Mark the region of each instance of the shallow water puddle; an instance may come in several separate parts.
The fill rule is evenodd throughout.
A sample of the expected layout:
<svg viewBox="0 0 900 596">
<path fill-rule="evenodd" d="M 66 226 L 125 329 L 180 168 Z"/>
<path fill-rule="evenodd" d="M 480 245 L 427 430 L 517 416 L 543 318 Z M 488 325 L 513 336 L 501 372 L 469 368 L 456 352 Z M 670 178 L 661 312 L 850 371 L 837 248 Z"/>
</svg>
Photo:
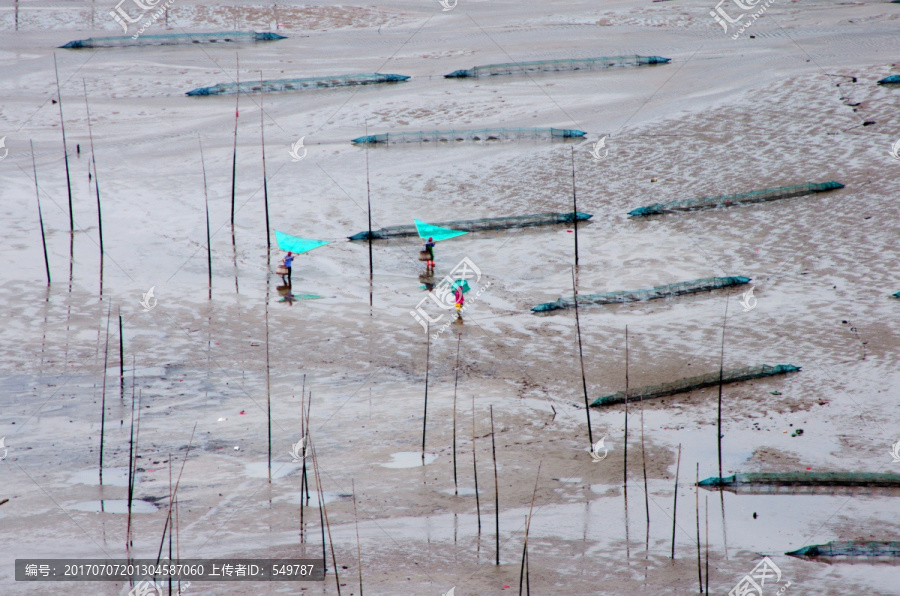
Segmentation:
<svg viewBox="0 0 900 596">
<path fill-rule="evenodd" d="M 104 468 L 103 473 L 103 485 L 128 487 L 128 467 L 115 467 L 113 468 Z M 93 468 L 73 473 L 68 481 L 74 484 L 99 485 L 99 476 L 97 468 Z M 137 485 L 140 475 L 138 473 L 135 483 Z"/>
<path fill-rule="evenodd" d="M 128 513 L 128 501 L 123 499 L 121 500 L 99 500 L 80 502 L 67 508 L 70 509 L 89 512 L 122 513 Z M 152 513 L 157 511 L 157 506 L 152 503 L 138 499 L 132 500 L 132 513 Z"/>
<path fill-rule="evenodd" d="M 389 468 L 409 468 L 423 465 L 427 465 L 433 462 L 437 459 L 437 455 L 425 453 L 423 464 L 422 452 L 398 452 L 391 454 L 392 461 L 388 463 L 382 463 L 381 466 Z"/>
</svg>

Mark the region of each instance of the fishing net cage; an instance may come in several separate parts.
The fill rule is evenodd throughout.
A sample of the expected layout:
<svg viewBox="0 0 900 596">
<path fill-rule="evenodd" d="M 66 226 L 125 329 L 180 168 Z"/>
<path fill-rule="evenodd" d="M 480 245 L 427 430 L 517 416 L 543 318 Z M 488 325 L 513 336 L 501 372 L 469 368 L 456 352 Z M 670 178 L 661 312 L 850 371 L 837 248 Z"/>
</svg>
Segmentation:
<svg viewBox="0 0 900 596">
<path fill-rule="evenodd" d="M 579 304 L 612 304 L 633 302 L 657 299 L 718 289 L 748 283 L 750 278 L 739 276 L 732 276 L 728 277 L 719 277 L 705 278 L 652 287 L 647 289 L 618 291 L 598 294 L 591 294 L 579 295 L 577 299 Z M 561 298 L 557 301 L 538 305 L 531 309 L 535 312 L 543 312 L 563 308 L 573 307 L 575 302 L 573 298 Z"/>
<path fill-rule="evenodd" d="M 318 89 L 357 85 L 362 85 L 406 81 L 409 77 L 404 75 L 382 74 L 374 73 L 372 74 L 340 75 L 321 77 L 256 81 L 246 81 L 238 83 L 224 83 L 202 88 L 195 89 L 186 93 L 190 96 L 222 95 L 239 93 L 279 92 Z"/>
<path fill-rule="evenodd" d="M 632 402 L 661 397 L 692 391 L 718 385 L 721 377 L 721 383 L 731 383 L 799 371 L 801 368 L 788 364 L 781 364 L 773 366 L 763 365 L 743 367 L 722 372 L 714 372 L 670 382 L 642 387 L 628 390 L 628 401 Z M 602 406 L 621 403 L 625 403 L 625 392 L 621 391 L 616 393 L 598 398 L 592 402 L 590 406 Z"/>
<path fill-rule="evenodd" d="M 365 136 L 353 139 L 352 143 L 361 144 L 373 144 L 377 143 L 390 144 L 417 143 L 443 143 L 473 141 L 506 141 L 563 139 L 583 137 L 587 134 L 583 131 L 568 129 L 543 128 L 485 128 L 481 129 L 457 130 L 443 130 L 408 132 L 386 133 Z"/>
<path fill-rule="evenodd" d="M 810 183 L 772 188 L 734 194 L 676 201 L 656 204 L 639 208 L 628 213 L 632 216 L 643 216 L 676 211 L 688 211 L 721 207 L 725 207 L 737 204 L 745 204 L 763 202 L 784 199 L 842 188 L 844 185 L 834 181 L 820 183 Z"/>
<path fill-rule="evenodd" d="M 464 70 L 455 71 L 445 76 L 447 78 L 458 78 L 550 72 L 589 70 L 629 66 L 635 66 L 667 63 L 671 59 L 656 56 L 625 55 L 627 56 L 604 57 L 532 61 L 483 65 Z"/>
<path fill-rule="evenodd" d="M 232 43 L 244 43 L 285 39 L 287 37 L 269 32 L 237 31 L 230 31 L 226 32 L 202 33 L 169 34 L 130 36 L 99 37 L 73 41 L 59 47 L 68 49 L 141 46 Z"/>
</svg>

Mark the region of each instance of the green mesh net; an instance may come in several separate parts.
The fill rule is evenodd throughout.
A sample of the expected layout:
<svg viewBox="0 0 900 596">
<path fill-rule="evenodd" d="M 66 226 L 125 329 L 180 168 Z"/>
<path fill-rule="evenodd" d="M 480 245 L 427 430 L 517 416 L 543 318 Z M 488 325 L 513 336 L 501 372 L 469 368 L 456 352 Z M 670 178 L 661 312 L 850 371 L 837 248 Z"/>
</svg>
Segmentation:
<svg viewBox="0 0 900 596">
<path fill-rule="evenodd" d="M 329 241 L 306 239 L 290 235 L 279 231 L 275 231 L 277 245 L 281 250 L 288 251 L 298 254 L 304 253 L 325 245 L 329 243 Z"/>
<path fill-rule="evenodd" d="M 435 225 L 426 223 L 416 219 L 414 220 L 418 235 L 424 239 L 433 238 L 435 242 L 452 238 L 467 234 L 467 232 L 445 228 Z"/>
</svg>

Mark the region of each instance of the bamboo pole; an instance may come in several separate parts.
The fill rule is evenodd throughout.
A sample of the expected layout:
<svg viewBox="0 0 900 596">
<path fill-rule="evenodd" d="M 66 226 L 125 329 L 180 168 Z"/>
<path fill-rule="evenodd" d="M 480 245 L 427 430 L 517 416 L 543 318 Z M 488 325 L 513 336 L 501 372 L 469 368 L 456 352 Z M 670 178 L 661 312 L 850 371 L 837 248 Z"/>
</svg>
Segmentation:
<svg viewBox="0 0 900 596">
<path fill-rule="evenodd" d="M 456 360 L 453 405 L 453 439 L 452 443 L 453 455 L 453 470 L 455 495 L 458 495 L 457 459 L 457 444 L 456 440 L 457 432 L 456 418 L 457 410 L 457 393 L 459 373 L 459 358 L 461 339 L 461 334 L 458 334 L 458 342 Z"/>
<path fill-rule="evenodd" d="M 233 244 L 234 242 L 235 206 L 236 172 L 236 157 L 237 137 L 239 110 L 239 96 L 240 92 L 239 83 L 240 72 L 239 65 L 239 56 L 236 52 L 236 99 L 235 118 L 234 133 L 233 156 L 232 181 L 231 192 L 231 220 Z"/>
<path fill-rule="evenodd" d="M 629 389 L 629 361 L 628 338 L 628 328 L 626 324 L 625 331 L 625 403 L 624 426 L 624 441 L 623 450 L 624 454 L 623 471 L 623 490 L 625 491 L 626 505 L 627 507 L 627 459 L 628 437 L 628 411 Z"/>
<path fill-rule="evenodd" d="M 571 149 L 572 181 L 573 205 L 573 218 L 574 243 L 575 255 L 575 266 L 577 267 L 579 262 L 578 251 L 578 229 L 577 206 L 576 181 L 575 173 L 574 146 Z"/>
<path fill-rule="evenodd" d="M 266 379 L 267 401 L 268 437 L 268 481 L 270 485 L 272 481 L 272 415 L 270 384 L 270 363 L 269 340 L 268 307 L 268 289 L 267 292 L 265 311 L 266 343 Z M 267 278 L 267 287 L 268 285 L 268 276 Z"/>
<path fill-rule="evenodd" d="M 64 160 L 66 173 L 68 197 L 69 209 L 70 233 L 74 233 L 74 227 L 73 204 L 68 157 L 68 152 L 64 125 L 64 121 L 62 104 L 57 62 L 55 52 L 54 55 L 54 65 L 57 89 L 57 95 L 59 106 L 61 129 L 64 147 Z"/>
<path fill-rule="evenodd" d="M 705 583 L 706 593 L 709 594 L 709 524 L 708 501 L 708 494 L 705 497 L 705 531 L 706 535 L 705 540 L 706 543 L 705 548 L 705 576 L 706 574 Z"/>
<path fill-rule="evenodd" d="M 191 449 L 194 436 L 196 429 L 196 424 L 195 422 L 189 442 L 174 489 L 171 493 L 169 507 L 165 523 L 162 537 L 157 557 L 157 564 L 161 560 L 162 550 L 167 532 L 172 522 L 172 502 L 176 497 L 186 462 L 188 458 Z"/>
<path fill-rule="evenodd" d="M 473 471 L 475 490 L 476 507 L 478 528 L 478 534 L 480 537 L 481 531 L 480 500 L 478 488 L 477 471 L 476 446 L 475 413 L 475 397 L 473 393 L 472 400 L 472 444 L 473 466 Z"/>
<path fill-rule="evenodd" d="M 49 266 L 49 261 L 46 243 L 45 233 L 40 202 L 39 187 L 37 178 L 36 165 L 33 146 L 33 141 L 30 141 L 31 150 L 33 165 L 33 169 L 36 194 L 42 242 L 47 280 L 47 285 L 50 286 L 51 282 L 51 276 Z"/>
<path fill-rule="evenodd" d="M 103 382 L 102 387 L 101 410 L 101 428 L 99 454 L 99 483 L 102 487 L 103 474 L 102 476 L 103 464 L 104 443 L 105 425 L 105 403 L 106 383 L 108 359 L 109 325 L 111 305 L 108 308 L 108 312 L 106 328 L 106 337 L 104 355 Z"/>
<path fill-rule="evenodd" d="M 697 564 L 699 588 L 699 593 L 703 594 L 703 579 L 701 559 L 701 543 L 700 528 L 699 505 L 699 462 L 697 462 L 696 467 L 695 502 L 697 541 Z"/>
<path fill-rule="evenodd" d="M 649 527 L 650 523 L 649 504 L 649 495 L 647 473 L 645 449 L 644 412 L 644 407 L 643 403 L 644 399 L 642 393 L 640 401 L 641 413 L 640 411 L 641 439 L 642 469 L 643 475 L 645 502 L 646 526 L 646 548 L 649 552 Z"/>
<path fill-rule="evenodd" d="M 359 596 L 363 596 L 363 581 L 362 572 L 361 551 L 359 534 L 357 506 L 356 501 L 355 484 L 352 478 L 351 480 L 351 488 L 353 496 L 354 515 L 354 519 L 356 531 L 357 545 L 358 562 L 359 582 L 360 592 Z"/>
<path fill-rule="evenodd" d="M 212 283 L 211 249 L 211 240 L 209 214 L 208 201 L 207 180 L 205 168 L 205 161 L 203 156 L 202 143 L 198 132 L 198 141 L 200 149 L 201 162 L 203 175 L 204 192 L 206 225 L 207 245 L 208 269 L 209 291 L 209 299 L 211 299 Z"/>
<path fill-rule="evenodd" d="M 496 452 L 494 426 L 493 419 L 492 404 L 490 408 L 491 436 L 495 484 L 495 525 L 496 547 L 496 565 L 500 566 L 500 546 L 499 523 L 499 491 L 497 467 Z"/>
<path fill-rule="evenodd" d="M 123 320 L 120 311 L 118 315 L 119 321 L 119 349 L 120 371 L 120 399 L 124 402 L 124 390 L 125 386 L 124 377 L 124 350 L 123 327 Z"/>
<path fill-rule="evenodd" d="M 726 329 L 728 305 L 728 297 L 726 297 L 726 303 L 725 316 L 723 320 L 722 331 L 722 338 L 720 358 L 720 375 L 718 393 L 717 426 L 717 437 L 718 467 L 719 477 L 723 477 L 722 452 L 722 394 L 723 386 L 724 364 L 725 331 Z"/>
<path fill-rule="evenodd" d="M 530 528 L 530 524 L 532 517 L 534 503 L 536 496 L 536 492 L 538 484 L 542 462 L 539 463 L 534 489 L 526 524 L 524 541 L 522 558 L 522 562 L 520 570 L 519 587 L 519 596 L 522 596 L 523 580 L 526 564 L 527 555 L 528 539 Z"/>
<path fill-rule="evenodd" d="M 264 94 L 262 90 L 263 74 L 260 70 L 260 86 L 261 90 L 260 97 L 260 120 L 261 124 L 260 128 L 263 176 L 264 204 L 266 223 L 266 240 L 267 250 L 271 251 L 271 244 L 270 223 L 267 184 L 267 178 L 265 152 L 264 129 L 264 117 L 263 102 Z M 267 264 L 268 266 L 268 257 Z"/>
<path fill-rule="evenodd" d="M 134 396 L 132 396 L 131 413 L 131 420 L 129 440 L 129 458 L 128 481 L 127 517 L 126 534 L 126 553 L 130 550 L 131 521 L 133 492 L 134 450 L 134 420 L 135 405 Z"/>
<path fill-rule="evenodd" d="M 590 414 L 590 408 L 586 383 L 586 378 L 584 366 L 582 340 L 580 328 L 580 321 L 578 308 L 577 291 L 577 287 L 574 267 L 572 273 L 573 288 L 575 308 L 576 325 L 578 342 L 580 364 L 586 415 L 587 419 L 587 425 L 589 440 L 589 449 L 593 449 L 592 432 Z"/>
<path fill-rule="evenodd" d="M 679 443 L 676 470 L 675 489 L 673 499 L 673 521 L 672 538 L 671 557 L 674 561 L 675 547 L 675 540 L 677 520 L 677 498 L 678 482 L 680 467 L 681 445 Z"/>
<path fill-rule="evenodd" d="M 99 243 L 101 258 L 101 278 L 102 276 L 102 269 L 104 249 L 103 242 L 102 216 L 100 192 L 99 189 L 99 181 L 97 172 L 95 155 L 93 143 L 91 119 L 86 88 L 86 83 L 83 78 L 83 86 L 85 97 L 85 102 L 87 117 L 87 121 L 89 133 L 89 139 L 91 150 L 91 162 L 93 170 L 94 184 L 96 194 L 98 215 L 98 225 Z"/>
<path fill-rule="evenodd" d="M 370 284 L 373 279 L 373 263 L 372 232 L 371 202 L 370 195 L 369 166 L 369 145 L 368 141 L 365 145 L 366 181 L 367 187 L 367 207 L 368 229 L 368 248 L 369 256 Z M 368 134 L 367 121 L 365 124 L 366 137 Z M 370 306 L 372 301 L 371 292 L 370 294 Z"/>
<path fill-rule="evenodd" d="M 421 454 L 423 465 L 425 465 L 426 432 L 427 424 L 427 408 L 428 386 L 430 362 L 430 324 L 427 323 L 426 328 L 426 341 L 427 345 L 426 352 L 426 363 L 425 386 L 423 421 L 422 444 L 422 454 Z"/>
<path fill-rule="evenodd" d="M 334 547 L 334 543 L 330 531 L 330 524 L 328 520 L 324 499 L 324 492 L 321 481 L 320 468 L 318 461 L 316 448 L 313 445 L 312 453 L 314 464 L 315 477 L 321 504 L 321 511 L 324 516 L 325 523 L 328 533 L 329 543 L 333 562 L 336 581 L 337 592 L 339 596 L 341 592 L 338 568 Z"/>
<path fill-rule="evenodd" d="M 305 505 L 304 496 L 304 485 L 306 478 L 306 445 L 307 441 L 306 437 L 305 410 L 305 379 L 306 375 L 304 374 L 303 379 L 303 383 L 301 391 L 301 413 L 302 467 L 300 493 L 300 535 L 301 545 L 304 541 L 304 509 Z"/>
</svg>

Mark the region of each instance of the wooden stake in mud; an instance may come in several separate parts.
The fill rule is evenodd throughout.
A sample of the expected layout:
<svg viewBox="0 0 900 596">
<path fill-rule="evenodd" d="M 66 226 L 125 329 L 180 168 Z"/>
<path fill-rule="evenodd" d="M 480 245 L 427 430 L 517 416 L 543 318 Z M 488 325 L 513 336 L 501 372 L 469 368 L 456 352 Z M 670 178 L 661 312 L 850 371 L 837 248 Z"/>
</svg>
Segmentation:
<svg viewBox="0 0 900 596">
<path fill-rule="evenodd" d="M 491 404 L 490 409 L 491 433 L 493 462 L 495 481 L 495 525 L 496 547 L 496 565 L 500 566 L 500 548 L 499 525 L 499 491 L 497 467 L 496 452 L 492 406 Z"/>
<path fill-rule="evenodd" d="M 264 126 L 264 118 L 263 101 L 264 93 L 262 89 L 263 79 L 262 71 L 260 71 L 260 116 L 261 126 L 260 130 L 261 136 L 262 163 L 263 175 L 264 204 L 266 223 L 266 238 L 267 250 L 271 250 L 271 242 L 270 225 L 267 183 L 266 162 L 265 155 Z"/>
<path fill-rule="evenodd" d="M 354 513 L 354 519 L 356 531 L 357 545 L 358 562 L 359 582 L 360 592 L 359 596 L 363 596 L 363 581 L 362 574 L 361 551 L 359 534 L 357 506 L 356 504 L 355 485 L 353 479 L 351 479 L 351 489 L 353 497 Z"/>
<path fill-rule="evenodd" d="M 46 244 L 45 231 L 44 227 L 40 202 L 39 187 L 37 179 L 35 156 L 34 155 L 33 142 L 30 141 L 31 150 L 33 165 L 34 178 L 40 225 L 46 272 L 48 287 L 51 283 L 51 278 L 49 266 L 49 262 Z"/>
<path fill-rule="evenodd" d="M 593 445 L 589 403 L 584 365 L 579 313 L 578 309 L 577 288 L 574 267 L 572 273 L 573 289 L 577 332 L 579 353 L 583 391 L 587 421 L 587 425 L 589 440 L 589 449 L 593 450 Z"/>
<path fill-rule="evenodd" d="M 101 409 L 102 410 L 101 421 L 100 445 L 99 452 L 99 484 L 103 484 L 102 479 L 104 443 L 105 425 L 105 399 L 108 358 L 109 328 L 110 313 L 111 305 L 109 305 L 108 310 L 106 329 L 106 337 L 104 355 L 103 380 L 102 388 Z"/>
<path fill-rule="evenodd" d="M 522 596 L 523 580 L 525 572 L 527 556 L 528 539 L 530 527 L 530 523 L 532 518 L 533 507 L 536 496 L 536 491 L 538 484 L 542 462 L 539 462 L 535 485 L 529 511 L 528 517 L 526 523 L 522 560 L 520 572 L 519 587 L 519 596 Z"/>
<path fill-rule="evenodd" d="M 697 561 L 698 571 L 699 593 L 704 593 L 703 586 L 703 579 L 701 559 L 701 543 L 700 528 L 699 505 L 699 461 L 696 465 L 696 476 L 695 493 L 696 497 L 695 502 L 697 541 Z"/>
<path fill-rule="evenodd" d="M 673 499 L 673 521 L 672 538 L 671 557 L 674 561 L 675 547 L 675 541 L 677 521 L 677 492 L 680 467 L 681 445 L 679 443 L 676 470 L 675 489 Z"/>
<path fill-rule="evenodd" d="M 720 358 L 720 375 L 718 393 L 717 425 L 718 469 L 720 479 L 723 475 L 722 456 L 722 394 L 723 384 L 725 333 L 727 320 L 728 302 L 728 297 L 726 297 L 726 303 L 725 316 L 723 320 L 721 349 Z"/>
<path fill-rule="evenodd" d="M 575 266 L 577 267 L 579 262 L 578 251 L 578 229 L 577 206 L 577 199 L 575 177 L 574 145 L 571 149 L 572 180 L 573 202 L 573 222 L 575 262 Z"/>
<path fill-rule="evenodd" d="M 236 99 L 235 118 L 234 133 L 233 156 L 231 199 L 231 220 L 233 244 L 234 242 L 235 206 L 236 171 L 236 155 L 237 137 L 239 110 L 239 86 L 240 82 L 239 77 L 239 57 L 236 52 Z"/>
<path fill-rule="evenodd" d="M 426 352 L 426 363 L 425 386 L 424 408 L 423 419 L 422 455 L 421 453 L 423 465 L 425 465 L 426 430 L 427 424 L 427 408 L 428 386 L 430 362 L 430 324 L 426 324 L 426 341 L 427 345 Z"/>
<path fill-rule="evenodd" d="M 459 356 L 461 340 L 461 333 L 458 336 L 458 344 L 456 360 L 454 389 L 453 406 L 453 439 L 452 443 L 453 455 L 453 468 L 455 495 L 458 495 L 457 462 L 456 425 L 457 397 L 457 392 L 459 373 Z"/>
<path fill-rule="evenodd" d="M 475 420 L 475 397 L 473 393 L 472 400 L 472 443 L 473 465 L 473 472 L 475 489 L 476 509 L 477 513 L 478 531 L 479 537 L 481 533 L 480 500 L 477 477 L 476 441 Z"/>
<path fill-rule="evenodd" d="M 70 232 L 74 232 L 73 202 L 70 178 L 70 173 L 68 159 L 68 154 L 65 131 L 58 71 L 56 57 L 54 52 L 54 65 L 57 89 L 57 97 L 59 105 L 61 129 L 64 147 L 64 160 L 66 173 L 68 197 L 69 209 Z"/>
<path fill-rule="evenodd" d="M 86 83 L 83 78 L 83 85 L 85 97 L 85 101 L 89 134 L 91 153 L 91 162 L 93 170 L 95 190 L 96 194 L 98 214 L 98 227 L 101 268 L 101 279 L 102 277 L 102 267 L 104 250 L 103 243 L 102 214 L 99 186 L 94 149 L 93 145 L 91 119 L 90 114 L 86 89 Z"/>
<path fill-rule="evenodd" d="M 211 299 L 212 281 L 211 252 L 211 240 L 208 202 L 207 181 L 205 167 L 205 162 L 202 149 L 202 143 L 198 133 L 198 142 L 200 147 L 201 165 L 202 165 L 204 189 L 206 226 L 207 244 L 208 268 L 209 290 L 209 299 Z"/>
</svg>

